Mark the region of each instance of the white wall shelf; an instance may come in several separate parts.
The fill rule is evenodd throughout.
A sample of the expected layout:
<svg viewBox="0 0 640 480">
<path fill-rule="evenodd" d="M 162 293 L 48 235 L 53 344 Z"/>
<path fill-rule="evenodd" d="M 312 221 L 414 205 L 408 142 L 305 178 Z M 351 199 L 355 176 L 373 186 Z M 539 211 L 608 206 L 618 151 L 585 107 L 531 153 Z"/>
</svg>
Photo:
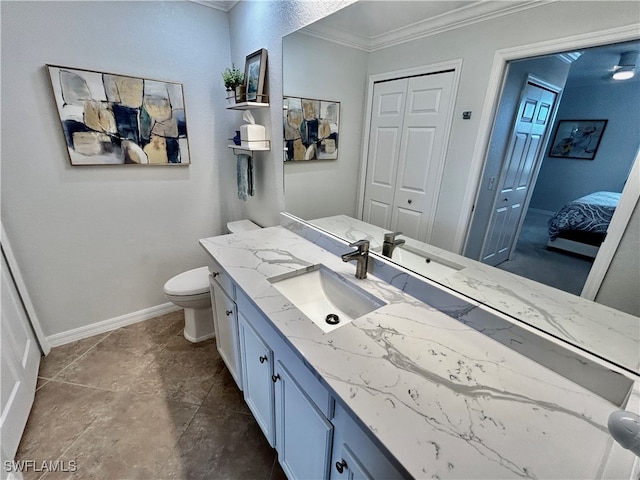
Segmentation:
<svg viewBox="0 0 640 480">
<path fill-rule="evenodd" d="M 254 102 L 243 102 L 231 104 L 226 106 L 226 109 L 235 110 L 246 110 L 260 108 L 268 108 L 270 103 Z"/>
<path fill-rule="evenodd" d="M 228 147 L 233 150 L 233 154 L 237 155 L 241 153 L 260 151 L 270 151 L 270 140 L 260 140 L 253 142 L 247 142 L 249 143 L 260 144 L 258 145 L 241 145 L 229 144 Z"/>
</svg>

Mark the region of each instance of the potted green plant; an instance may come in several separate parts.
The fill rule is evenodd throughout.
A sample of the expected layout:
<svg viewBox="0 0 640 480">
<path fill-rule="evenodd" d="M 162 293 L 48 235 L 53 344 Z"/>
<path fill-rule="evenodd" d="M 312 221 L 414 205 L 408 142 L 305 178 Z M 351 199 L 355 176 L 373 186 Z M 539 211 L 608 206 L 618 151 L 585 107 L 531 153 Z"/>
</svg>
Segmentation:
<svg viewBox="0 0 640 480">
<path fill-rule="evenodd" d="M 232 64 L 232 68 L 226 68 L 222 73 L 223 82 L 228 92 L 235 92 L 235 98 L 237 102 L 241 102 L 245 100 L 246 94 L 246 87 L 244 84 L 244 74 Z M 233 98 L 232 95 L 228 95 L 227 98 Z"/>
</svg>

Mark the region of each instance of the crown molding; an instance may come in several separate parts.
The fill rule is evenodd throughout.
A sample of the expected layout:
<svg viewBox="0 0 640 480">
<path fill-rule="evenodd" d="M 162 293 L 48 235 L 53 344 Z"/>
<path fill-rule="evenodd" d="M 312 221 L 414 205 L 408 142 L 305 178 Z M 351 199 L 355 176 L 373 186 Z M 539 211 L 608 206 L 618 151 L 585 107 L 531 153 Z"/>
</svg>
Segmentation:
<svg viewBox="0 0 640 480">
<path fill-rule="evenodd" d="M 367 37 L 319 23 L 303 28 L 299 32 L 311 36 L 368 52 L 372 52 L 418 39 L 508 15 L 556 2 L 561 0 L 526 0 L 518 2 L 490 2 L 482 1 L 399 28 L 374 37 Z"/>
<path fill-rule="evenodd" d="M 221 1 L 211 0 L 187 0 L 194 3 L 210 8 L 227 12 L 231 10 L 239 1 L 239 0 L 226 1 L 220 0 Z"/>
</svg>

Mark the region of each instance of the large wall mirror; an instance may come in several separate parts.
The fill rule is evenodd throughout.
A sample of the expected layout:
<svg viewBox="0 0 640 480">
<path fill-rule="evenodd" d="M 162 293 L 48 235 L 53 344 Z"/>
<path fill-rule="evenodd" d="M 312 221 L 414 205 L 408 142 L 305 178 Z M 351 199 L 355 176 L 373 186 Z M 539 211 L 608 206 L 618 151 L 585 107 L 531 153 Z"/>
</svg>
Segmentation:
<svg viewBox="0 0 640 480">
<path fill-rule="evenodd" d="M 561 40 L 542 54 L 510 54 L 495 83 L 496 52 L 526 44 L 543 44 L 560 37 L 554 19 L 574 15 L 576 24 L 594 25 L 578 17 L 597 18 L 609 2 L 586 2 L 578 14 L 562 1 L 531 7 L 530 2 L 463 2 L 359 1 L 283 39 L 283 95 L 340 102 L 339 158 L 328 161 L 285 162 L 285 205 L 290 213 L 347 240 L 364 232 L 381 236 L 374 252 L 382 253 L 382 232 L 403 231 L 395 238 L 406 242 L 391 253 L 391 260 L 489 305 L 493 300 L 477 295 L 472 286 L 448 282 L 446 275 L 469 265 L 464 259 L 480 262 L 484 268 L 519 275 L 562 291 L 556 297 L 571 303 L 571 295 L 580 295 L 597 253 L 585 239 L 571 239 L 568 248 L 548 248 L 548 219 L 572 201 L 596 192 L 617 192 L 619 198 L 636 163 L 640 144 L 640 111 L 628 106 L 640 103 L 639 77 L 620 83 L 610 79 L 625 58 L 637 59 L 640 46 L 636 24 L 598 42 L 589 38 L 587 27 L 570 26 L 571 38 L 584 37 L 584 43 L 565 48 Z M 638 316 L 638 243 L 640 216 L 635 195 L 614 261 L 621 277 L 610 271 L 608 298 L 595 300 L 620 311 L 621 326 L 610 324 L 588 349 L 628 370 L 637 371 L 640 361 L 640 320 Z M 443 268 L 432 275 L 416 266 L 415 257 L 426 250 L 441 256 Z M 638 7 L 629 2 L 615 2 L 620 17 L 637 18 Z M 578 122 L 566 132 L 557 128 L 559 120 L 606 121 L 603 133 L 601 124 Z M 547 332 L 572 343 L 573 333 L 559 325 Z M 422 124 L 415 113 L 436 112 L 439 117 Z M 491 306 L 515 317 L 498 299 Z M 522 119 L 530 119 L 534 127 L 524 129 Z"/>
</svg>

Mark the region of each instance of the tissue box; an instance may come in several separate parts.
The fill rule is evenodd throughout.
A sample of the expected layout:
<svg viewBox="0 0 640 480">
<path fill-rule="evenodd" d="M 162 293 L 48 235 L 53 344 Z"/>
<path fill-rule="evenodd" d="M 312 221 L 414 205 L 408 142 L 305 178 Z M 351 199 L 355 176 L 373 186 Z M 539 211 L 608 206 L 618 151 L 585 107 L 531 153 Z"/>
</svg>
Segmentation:
<svg viewBox="0 0 640 480">
<path fill-rule="evenodd" d="M 268 143 L 266 140 L 266 133 L 264 125 L 250 124 L 245 124 L 240 127 L 241 146 L 249 148 L 268 148 Z"/>
</svg>

